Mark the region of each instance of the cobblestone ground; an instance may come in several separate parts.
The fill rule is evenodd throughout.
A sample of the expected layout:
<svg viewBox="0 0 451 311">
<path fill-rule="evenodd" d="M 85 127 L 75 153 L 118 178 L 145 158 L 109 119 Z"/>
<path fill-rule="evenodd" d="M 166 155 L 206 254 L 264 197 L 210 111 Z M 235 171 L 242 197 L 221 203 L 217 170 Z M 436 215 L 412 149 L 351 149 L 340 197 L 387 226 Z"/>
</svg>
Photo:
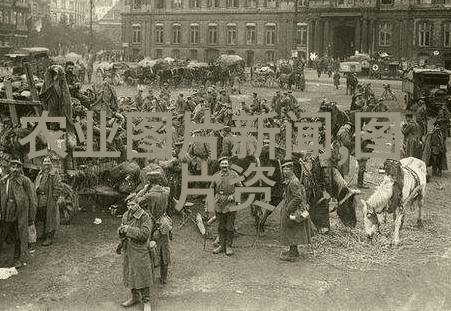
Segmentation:
<svg viewBox="0 0 451 311">
<path fill-rule="evenodd" d="M 332 232 L 328 235 L 315 235 L 312 247 L 302 247 L 302 260 L 295 263 L 279 262 L 278 229 L 278 210 L 269 218 L 266 233 L 256 240 L 249 209 L 240 211 L 237 218 L 238 236 L 235 241 L 235 256 L 212 255 L 211 241 L 204 242 L 194 224 L 188 220 L 181 228 L 182 216 L 175 216 L 174 240 L 171 245 L 173 257 L 167 286 L 156 285 L 152 292 L 153 310 L 389 310 L 451 310 L 450 279 L 451 271 L 450 214 L 446 211 L 450 205 L 451 173 L 445 172 L 442 178 L 434 178 L 428 185 L 424 212 L 425 226 L 422 230 L 415 228 L 415 215 L 408 211 L 401 235 L 400 247 L 393 248 L 388 245 L 388 237 L 392 219 L 382 226 L 382 234 L 371 244 L 364 239 L 361 208 L 358 203 L 358 226 L 354 229 L 346 229 L 338 221 L 336 215 L 332 214 Z M 121 282 L 121 258 L 114 252 L 117 241 L 115 232 L 120 220 L 99 209 L 91 211 L 92 204 L 88 197 L 81 197 L 81 204 L 88 212 L 80 212 L 69 226 L 60 227 L 54 246 L 46 248 L 39 246 L 28 266 L 7 280 L 0 280 L 0 310 L 125 310 L 119 304 L 130 295 Z M 331 79 L 324 77 L 317 79 L 310 71 L 307 75 L 307 92 L 294 92 L 308 110 L 316 110 L 322 98 L 334 99 L 341 107 L 349 107 L 350 101 L 341 84 L 339 91 L 334 91 Z M 382 160 L 370 160 L 366 179 L 370 182 L 371 189 L 365 191 L 358 197 L 366 199 L 383 179 L 377 172 Z M 12 248 L 8 245 L 0 251 L 0 267 L 11 265 Z M 259 88 L 259 95 L 269 100 L 276 89 Z M 402 98 L 400 81 L 389 81 L 397 97 Z M 356 182 L 355 159 L 351 163 L 350 184 L 353 188 Z M 133 96 L 135 90 L 123 87 L 118 89 L 119 96 Z M 382 81 L 371 81 L 377 94 L 382 94 Z M 245 85 L 241 88 L 246 99 L 255 89 Z M 389 101 L 390 109 L 399 110 L 403 105 Z M 93 224 L 96 217 L 103 219 L 100 225 Z M 215 232 L 215 223 L 208 231 Z M 201 209 L 197 203 L 192 210 Z M 187 95 L 191 90 L 181 89 Z M 138 306 L 129 310 L 139 310 Z M 451 146 L 448 138 L 448 151 Z"/>
</svg>

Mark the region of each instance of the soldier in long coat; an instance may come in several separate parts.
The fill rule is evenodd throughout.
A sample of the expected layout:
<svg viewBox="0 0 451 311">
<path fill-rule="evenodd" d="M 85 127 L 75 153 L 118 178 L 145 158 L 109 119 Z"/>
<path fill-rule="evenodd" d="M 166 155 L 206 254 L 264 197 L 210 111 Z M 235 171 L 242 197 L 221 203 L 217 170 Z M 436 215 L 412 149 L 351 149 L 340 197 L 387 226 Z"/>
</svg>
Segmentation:
<svg viewBox="0 0 451 311">
<path fill-rule="evenodd" d="M 342 146 L 346 147 L 348 150 L 348 155 L 345 162 L 340 166 L 338 168 L 339 171 L 343 177 L 349 174 L 350 166 L 350 154 L 354 152 L 354 144 L 352 126 L 351 122 L 348 122 L 342 126 L 337 133 L 337 140 L 338 144 L 337 146 L 338 148 Z M 341 160 L 341 153 L 340 155 L 340 159 L 337 160 Z"/>
<path fill-rule="evenodd" d="M 447 152 L 446 148 L 445 137 L 441 131 L 440 127 L 440 123 L 435 122 L 433 131 L 426 136 L 424 147 L 423 156 L 422 160 L 424 161 L 427 167 L 432 166 L 432 174 L 440 177 L 443 170 L 448 170 L 447 160 L 446 153 Z"/>
<path fill-rule="evenodd" d="M 43 161 L 41 170 L 36 178 L 34 186 L 37 195 L 38 201 L 36 220 L 43 223 L 43 235 L 44 241 L 42 242 L 42 246 L 49 246 L 53 243 L 53 239 L 56 231 L 60 224 L 60 213 L 58 205 L 58 202 L 62 200 L 63 188 L 62 182 L 56 170 L 53 169 L 51 158 L 46 156 Z"/>
<path fill-rule="evenodd" d="M 34 186 L 30 179 L 22 174 L 22 163 L 18 160 L 10 160 L 10 174 L 9 174 L 0 179 L 0 196 L 1 208 L 0 219 L 1 223 L 0 228 L 0 246 L 2 245 L 6 237 L 9 233 L 13 233 L 15 238 L 15 248 L 14 253 L 15 267 L 20 268 L 24 266 L 29 258 L 28 240 L 29 234 L 28 227 L 34 224 L 37 202 Z"/>
<path fill-rule="evenodd" d="M 132 297 L 122 303 L 123 307 L 130 307 L 142 301 L 145 311 L 151 311 L 150 300 L 150 287 L 153 283 L 152 264 L 148 249 L 149 241 L 153 227 L 153 222 L 149 214 L 140 207 L 133 197 L 128 197 L 126 201 L 128 211 L 124 213 L 121 224 L 117 231 L 120 240 L 123 241 L 122 247 L 123 269 L 123 283 L 125 287 L 131 289 Z"/>
<path fill-rule="evenodd" d="M 306 200 L 305 189 L 293 172 L 293 162 L 287 162 L 282 165 L 282 169 L 285 180 L 284 182 L 285 188 L 281 204 L 280 219 L 280 244 L 283 246 L 289 246 L 289 251 L 281 253 L 280 258 L 281 260 L 290 261 L 294 261 L 299 257 L 298 244 L 311 244 L 311 235 L 312 229 L 309 218 L 308 207 Z M 301 217 L 304 219 L 299 219 Z"/>
<path fill-rule="evenodd" d="M 408 113 L 410 114 L 406 114 L 406 119 L 407 123 L 404 123 L 401 130 L 404 137 L 404 157 L 414 157 L 420 159 L 422 158 L 422 150 L 423 148 L 421 140 L 421 129 L 419 125 L 418 125 L 413 118 L 413 114 Z"/>
<path fill-rule="evenodd" d="M 168 201 L 170 190 L 170 188 L 161 186 L 161 175 L 160 171 L 152 171 L 147 173 L 147 177 L 148 183 L 141 191 L 137 193 L 136 198 L 137 202 L 142 206 L 155 222 L 155 226 L 152 232 L 152 240 L 156 242 L 157 246 L 157 251 L 160 261 L 160 281 L 163 285 L 167 283 L 168 269 L 170 262 L 170 253 L 169 240 L 171 239 L 172 231 L 171 233 L 172 225 L 171 220 L 167 216 Z"/>
</svg>

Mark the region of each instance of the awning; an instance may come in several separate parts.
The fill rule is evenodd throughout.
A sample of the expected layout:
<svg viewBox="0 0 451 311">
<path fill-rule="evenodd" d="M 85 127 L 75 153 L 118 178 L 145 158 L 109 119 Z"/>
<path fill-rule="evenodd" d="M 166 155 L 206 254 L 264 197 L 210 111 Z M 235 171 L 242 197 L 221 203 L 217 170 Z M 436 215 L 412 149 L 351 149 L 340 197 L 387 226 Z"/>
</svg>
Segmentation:
<svg viewBox="0 0 451 311">
<path fill-rule="evenodd" d="M 217 25 L 217 23 L 209 23 L 208 26 L 211 27 L 216 27 Z"/>
<path fill-rule="evenodd" d="M 236 27 L 236 23 L 229 23 L 225 26 L 231 27 L 234 26 L 232 27 Z"/>
<path fill-rule="evenodd" d="M 177 23 L 175 23 L 171 26 L 181 27 L 181 24 Z"/>
<path fill-rule="evenodd" d="M 254 23 L 248 23 L 247 22 L 246 27 L 254 27 L 257 25 Z"/>
<path fill-rule="evenodd" d="M 199 24 L 197 23 L 191 23 L 190 26 L 199 26 Z"/>
<path fill-rule="evenodd" d="M 165 25 L 161 23 L 156 23 L 155 26 L 158 27 L 162 27 Z"/>
<path fill-rule="evenodd" d="M 141 25 L 139 24 L 135 24 L 137 23 L 133 24 L 132 25 L 133 28 L 137 27 L 141 27 Z"/>
<path fill-rule="evenodd" d="M 276 27 L 276 24 L 274 23 L 266 23 L 265 26 L 272 27 Z"/>
</svg>

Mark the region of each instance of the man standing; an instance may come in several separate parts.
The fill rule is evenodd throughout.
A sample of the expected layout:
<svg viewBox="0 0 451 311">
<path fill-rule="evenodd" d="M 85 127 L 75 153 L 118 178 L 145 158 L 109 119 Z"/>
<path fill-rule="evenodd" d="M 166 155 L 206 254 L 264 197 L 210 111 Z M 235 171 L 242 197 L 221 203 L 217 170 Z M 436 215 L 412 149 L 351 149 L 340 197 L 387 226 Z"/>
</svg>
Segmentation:
<svg viewBox="0 0 451 311">
<path fill-rule="evenodd" d="M 334 86 L 337 91 L 338 89 L 339 84 L 340 86 L 340 76 L 339 71 L 337 71 L 334 73 L 333 80 Z"/>
<path fill-rule="evenodd" d="M 449 135 L 449 130 L 450 120 L 451 116 L 446 103 L 442 103 L 440 110 L 438 112 L 437 121 L 440 127 L 443 136 L 446 143 L 446 139 Z"/>
<path fill-rule="evenodd" d="M 279 258 L 285 261 L 295 261 L 299 257 L 298 244 L 311 244 L 311 228 L 308 210 L 309 208 L 306 201 L 305 189 L 293 172 L 293 162 L 287 162 L 282 165 L 282 170 L 284 178 L 284 183 L 285 187 L 281 204 L 280 219 L 280 244 L 283 246 L 289 246 L 289 251 L 282 252 Z"/>
<path fill-rule="evenodd" d="M 150 298 L 150 287 L 153 283 L 152 264 L 148 249 L 149 241 L 153 227 L 153 223 L 149 214 L 140 207 L 133 196 L 126 199 L 127 209 L 123 216 L 121 224 L 117 231 L 119 238 L 122 242 L 123 274 L 123 283 L 125 287 L 131 289 L 132 297 L 121 304 L 125 307 L 129 307 L 142 302 L 144 311 L 151 311 Z"/>
<path fill-rule="evenodd" d="M 42 163 L 41 171 L 39 172 L 34 184 L 37 195 L 38 203 L 37 207 L 36 220 L 42 222 L 43 222 L 43 236 L 44 240 L 41 245 L 44 246 L 48 246 L 52 245 L 55 232 L 60 223 L 60 213 L 58 204 L 62 201 L 63 187 L 62 182 L 57 172 L 53 169 L 50 157 L 45 157 Z"/>
<path fill-rule="evenodd" d="M 184 115 L 186 109 L 185 107 L 185 103 L 186 105 L 184 98 L 183 99 L 184 94 L 182 93 L 180 93 L 179 96 L 176 101 L 176 110 L 178 115 Z"/>
<path fill-rule="evenodd" d="M 155 222 L 155 226 L 152 232 L 152 240 L 156 242 L 157 246 L 157 253 L 160 258 L 160 280 L 161 284 L 167 284 L 168 268 L 170 261 L 170 255 L 169 240 L 172 239 L 172 221 L 167 215 L 168 200 L 170 191 L 170 187 L 164 187 L 160 185 L 161 178 L 161 174 L 159 171 L 147 172 L 148 183 L 136 196 L 136 200 L 146 211 Z"/>
<path fill-rule="evenodd" d="M 421 137 L 421 130 L 418 124 L 413 120 L 413 114 L 408 113 L 405 115 L 406 119 L 406 123 L 403 123 L 401 131 L 404 137 L 403 141 L 404 143 L 403 147 L 404 153 L 404 157 L 414 157 L 420 159 L 422 158 L 422 143 L 420 139 Z"/>
<path fill-rule="evenodd" d="M 426 104 L 424 100 L 420 100 L 419 102 L 420 106 L 418 108 L 415 112 L 415 120 L 418 125 L 419 125 L 420 129 L 420 136 L 423 140 L 423 136 L 427 135 L 427 128 L 428 120 L 427 113 Z"/>
<path fill-rule="evenodd" d="M 212 182 L 210 188 L 214 189 L 215 199 L 215 213 L 219 223 L 218 226 L 219 244 L 220 245 L 213 250 L 213 254 L 218 254 L 224 252 L 229 256 L 233 255 L 233 251 L 232 246 L 234 234 L 234 224 L 236 215 L 236 211 L 230 211 L 231 207 L 236 205 L 235 200 L 235 187 L 242 186 L 240 182 L 236 183 L 230 183 L 230 180 L 237 178 L 238 174 L 229 168 L 229 162 L 228 157 L 221 157 L 219 160 L 220 170 L 213 176 L 220 176 L 221 180 L 220 182 Z"/>
<path fill-rule="evenodd" d="M 435 122 L 433 131 L 426 136 L 425 144 L 423 154 L 423 160 L 428 168 L 430 164 L 432 167 L 432 175 L 435 176 L 441 177 L 442 173 L 442 170 L 448 170 L 446 154 L 447 151 L 446 148 L 445 138 L 440 128 L 440 124 L 437 122 Z"/>
<path fill-rule="evenodd" d="M 1 222 L 0 243 L 0 248 L 8 234 L 12 233 L 15 238 L 15 247 L 14 254 L 15 266 L 17 269 L 25 266 L 29 257 L 28 240 L 29 232 L 28 227 L 34 224 L 37 201 L 33 184 L 30 179 L 22 174 L 22 163 L 18 160 L 10 160 L 10 174 L 3 177 L 0 181 L 0 191 L 1 211 L 0 218 Z"/>
<path fill-rule="evenodd" d="M 359 159 L 357 159 L 358 167 L 358 181 L 357 179 L 358 188 L 363 189 L 369 189 L 369 186 L 365 185 L 364 182 L 364 175 L 366 171 L 367 163 L 367 162 L 369 158 L 363 157 Z M 367 146 L 372 143 L 372 141 L 367 139 L 368 140 L 364 140 L 361 144 L 361 149 L 363 153 L 371 153 L 372 149 Z"/>
</svg>

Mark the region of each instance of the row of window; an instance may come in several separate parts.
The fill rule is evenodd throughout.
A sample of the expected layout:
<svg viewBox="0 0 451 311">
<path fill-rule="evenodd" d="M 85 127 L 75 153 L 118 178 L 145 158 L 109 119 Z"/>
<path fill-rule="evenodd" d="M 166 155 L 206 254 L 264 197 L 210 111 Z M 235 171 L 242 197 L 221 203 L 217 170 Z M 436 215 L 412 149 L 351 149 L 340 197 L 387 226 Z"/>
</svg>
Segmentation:
<svg viewBox="0 0 451 311">
<path fill-rule="evenodd" d="M 23 25 L 25 25 L 28 17 L 28 13 L 20 11 L 8 10 L 0 10 L 0 24 Z"/>
<path fill-rule="evenodd" d="M 256 8 L 260 3 L 269 8 L 276 8 L 278 5 L 278 0 L 247 0 L 243 1 L 235 0 L 226 0 L 226 8 L 238 8 L 240 2 L 246 5 L 244 7 L 252 8 Z M 189 8 L 201 8 L 203 1 L 205 1 L 209 8 L 220 8 L 220 0 L 176 0 L 171 0 L 171 8 L 180 8 L 184 7 L 184 2 L 187 1 Z M 166 7 L 166 0 L 156 0 L 156 8 L 162 9 Z M 144 0 L 134 0 L 133 5 L 134 9 L 141 9 L 143 4 Z"/>
<path fill-rule="evenodd" d="M 429 22 L 422 22 L 417 25 L 417 45 L 421 47 L 428 47 L 433 45 L 432 42 L 433 24 Z M 388 47 L 392 46 L 392 23 L 381 23 L 379 26 L 379 46 L 384 47 Z M 448 23 L 443 24 L 443 47 L 451 47 L 451 22 L 446 22 Z"/>
<path fill-rule="evenodd" d="M 275 45 L 277 40 L 276 24 L 272 23 L 266 23 L 265 30 L 264 45 Z M 238 45 L 237 25 L 233 23 L 229 23 L 225 28 L 226 38 L 226 45 Z M 246 45 L 255 45 L 257 42 L 257 35 L 256 26 L 253 22 L 246 25 Z M 210 45 L 218 45 L 218 26 L 212 22 L 207 29 L 207 43 Z M 200 28 L 198 24 L 191 24 L 190 27 L 189 44 L 199 44 L 200 36 Z M 179 23 L 172 26 L 172 32 L 171 43 L 176 44 L 181 44 L 182 38 L 181 39 L 182 27 Z M 164 26 L 158 23 L 155 27 L 155 44 L 164 44 L 166 39 L 165 36 Z M 133 34 L 132 43 L 141 43 L 142 38 L 140 25 L 133 27 Z M 306 27 L 304 36 L 306 41 Z"/>
<path fill-rule="evenodd" d="M 219 55 L 220 54 L 218 50 L 214 50 L 208 49 L 209 50 L 205 50 L 205 60 L 207 61 L 211 59 L 216 59 Z M 198 57 L 198 50 L 189 50 L 188 53 L 187 57 L 191 60 L 199 60 Z M 177 49 L 173 49 L 170 56 L 175 59 L 179 59 L 183 57 L 185 55 L 182 55 L 181 51 Z M 275 52 L 273 51 L 267 51 L 265 52 L 266 60 L 269 61 L 275 61 Z M 166 55 L 163 55 L 163 50 L 161 49 L 156 49 L 155 52 L 155 58 L 157 59 L 162 58 Z M 234 55 L 236 51 L 230 50 L 225 52 L 229 55 Z M 253 55 L 254 51 L 247 51 L 247 53 L 249 53 Z"/>
</svg>

